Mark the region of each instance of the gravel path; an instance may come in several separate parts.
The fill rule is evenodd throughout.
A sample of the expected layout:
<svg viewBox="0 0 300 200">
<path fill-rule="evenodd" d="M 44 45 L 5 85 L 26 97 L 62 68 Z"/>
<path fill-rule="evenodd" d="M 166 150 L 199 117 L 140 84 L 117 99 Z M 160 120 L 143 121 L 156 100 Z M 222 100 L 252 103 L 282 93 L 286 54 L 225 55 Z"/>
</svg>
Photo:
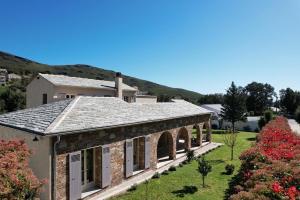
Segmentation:
<svg viewBox="0 0 300 200">
<path fill-rule="evenodd" d="M 289 119 L 291 120 L 288 120 L 290 126 L 293 132 L 294 132 L 298 135 L 300 136 L 300 126 L 295 120 Z"/>
</svg>

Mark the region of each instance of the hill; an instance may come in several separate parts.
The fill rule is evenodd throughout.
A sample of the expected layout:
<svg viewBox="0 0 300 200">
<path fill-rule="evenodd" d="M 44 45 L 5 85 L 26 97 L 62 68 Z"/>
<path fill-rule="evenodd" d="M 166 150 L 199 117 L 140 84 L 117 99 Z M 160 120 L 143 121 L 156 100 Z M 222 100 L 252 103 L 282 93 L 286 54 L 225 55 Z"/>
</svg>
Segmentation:
<svg viewBox="0 0 300 200">
<path fill-rule="evenodd" d="M 0 51 L 0 68 L 5 68 L 11 73 L 22 75 L 34 75 L 38 73 L 60 74 L 78 77 L 97 79 L 104 80 L 114 80 L 114 76 L 115 72 L 113 71 L 87 65 L 82 64 L 68 65 L 49 65 L 40 63 L 21 57 Z M 142 91 L 147 91 L 151 94 L 159 96 L 164 95 L 164 96 L 173 97 L 178 96 L 195 103 L 202 95 L 198 93 L 191 91 L 179 88 L 173 88 L 144 80 L 124 75 L 124 82 L 131 86 L 136 86 Z"/>
</svg>

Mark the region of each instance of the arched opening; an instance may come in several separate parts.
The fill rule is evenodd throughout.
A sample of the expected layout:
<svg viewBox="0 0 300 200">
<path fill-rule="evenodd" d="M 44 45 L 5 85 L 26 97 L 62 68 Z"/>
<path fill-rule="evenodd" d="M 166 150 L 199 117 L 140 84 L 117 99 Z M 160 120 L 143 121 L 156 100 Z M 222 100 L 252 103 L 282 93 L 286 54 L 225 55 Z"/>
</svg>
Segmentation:
<svg viewBox="0 0 300 200">
<path fill-rule="evenodd" d="M 203 126 L 202 133 L 202 143 L 205 143 L 210 142 L 210 136 L 211 138 L 210 131 L 211 131 L 210 128 L 211 130 L 209 123 L 207 122 L 205 122 Z"/>
<path fill-rule="evenodd" d="M 181 128 L 178 133 L 177 135 L 176 142 L 176 154 L 179 154 L 184 153 L 190 148 L 189 141 L 189 136 L 188 132 L 186 128 Z"/>
<path fill-rule="evenodd" d="M 192 132 L 191 145 L 193 147 L 197 147 L 202 145 L 202 134 L 200 128 L 200 126 L 198 125 L 194 125 L 193 128 Z"/>
<path fill-rule="evenodd" d="M 174 159 L 173 150 L 173 139 L 171 133 L 167 132 L 164 132 L 160 137 L 158 141 L 157 148 L 157 162 L 161 162 Z"/>
</svg>

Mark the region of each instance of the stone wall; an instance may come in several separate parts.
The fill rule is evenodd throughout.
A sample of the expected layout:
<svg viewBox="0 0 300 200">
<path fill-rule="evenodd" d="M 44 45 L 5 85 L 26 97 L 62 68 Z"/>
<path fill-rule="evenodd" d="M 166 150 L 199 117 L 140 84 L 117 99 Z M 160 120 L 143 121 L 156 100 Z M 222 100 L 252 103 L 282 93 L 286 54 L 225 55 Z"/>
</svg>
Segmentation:
<svg viewBox="0 0 300 200">
<path fill-rule="evenodd" d="M 173 145 L 171 146 L 172 158 L 176 159 L 176 141 L 179 130 L 183 128 L 187 130 L 189 139 L 189 147 L 191 146 L 190 141 L 192 130 L 194 125 L 200 125 L 204 122 L 209 121 L 210 115 L 204 115 L 200 116 L 196 116 L 150 123 L 138 125 L 91 132 L 80 133 L 69 135 L 65 135 L 61 136 L 61 141 L 58 146 L 57 151 L 58 152 L 56 169 L 57 177 L 56 181 L 57 195 L 57 199 L 68 199 L 69 183 L 69 161 L 68 154 L 72 152 L 94 147 L 98 147 L 102 145 L 109 145 L 111 154 L 111 175 L 112 179 L 111 186 L 119 185 L 125 178 L 124 174 L 125 168 L 124 160 L 125 158 L 125 140 L 128 139 L 145 136 L 151 134 L 150 140 L 151 146 L 151 153 L 150 164 L 151 168 L 156 168 L 157 160 L 157 144 L 160 136 L 165 132 L 171 133 Z M 101 186 L 100 182 L 99 169 L 96 174 L 98 178 L 96 178 L 96 185 Z M 102 158 L 98 158 L 100 153 L 100 147 L 98 151 L 96 148 L 96 161 L 100 162 Z M 96 164 L 96 169 L 102 167 Z M 144 158 L 140 158 L 141 162 L 144 162 Z"/>
</svg>

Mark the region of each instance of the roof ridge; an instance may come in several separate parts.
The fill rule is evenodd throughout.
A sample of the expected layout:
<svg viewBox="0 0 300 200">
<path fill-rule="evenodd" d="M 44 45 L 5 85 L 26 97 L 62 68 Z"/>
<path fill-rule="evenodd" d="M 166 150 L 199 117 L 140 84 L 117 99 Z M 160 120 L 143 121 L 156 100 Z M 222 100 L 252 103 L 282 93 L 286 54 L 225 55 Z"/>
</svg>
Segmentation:
<svg viewBox="0 0 300 200">
<path fill-rule="evenodd" d="M 52 121 L 52 122 L 44 132 L 44 133 L 48 133 L 55 129 L 56 127 L 60 125 L 63 120 L 64 120 L 67 115 L 72 109 L 74 107 L 81 97 L 82 96 L 77 96 L 74 100 L 70 102 L 68 106 L 66 106 L 64 110 L 57 116 L 55 120 Z"/>
</svg>

